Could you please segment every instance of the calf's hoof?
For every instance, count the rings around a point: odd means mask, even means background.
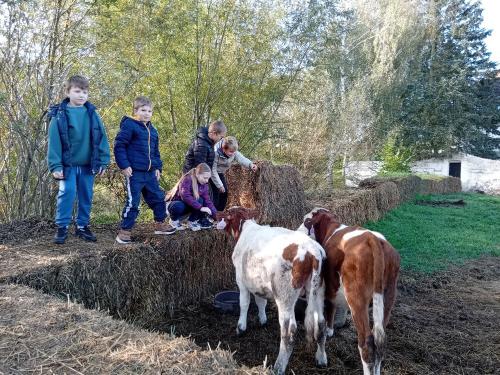
[[[316,367],[319,368],[325,368],[327,367],[327,363],[326,359],[325,361],[320,361],[316,360],[315,363]]]
[[[284,369],[279,366],[276,366],[276,364],[273,368],[273,374],[278,375],[283,375],[284,373]]]
[[[324,368],[327,367],[327,359],[326,352],[318,350],[316,353],[315,358],[315,363],[316,367],[320,368]]]
[[[333,337],[334,335],[334,329],[330,328],[327,328],[326,330],[326,334],[327,338]]]
[[[236,333],[238,337],[239,337],[243,336],[246,332],[246,329],[243,329],[238,326],[236,329]]]

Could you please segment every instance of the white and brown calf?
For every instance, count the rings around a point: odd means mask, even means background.
[[[221,220],[218,229],[224,229],[234,237],[236,242],[232,257],[236,272],[236,279],[240,292],[240,314],[236,333],[241,334],[247,329],[247,314],[250,301],[250,292],[254,295],[259,311],[259,322],[264,325],[267,321],[265,310],[267,299],[274,299],[278,308],[281,337],[279,354],[274,366],[275,371],[279,374],[284,374],[293,348],[297,326],[295,318],[294,308],[301,291],[305,289],[308,301],[304,323],[308,342],[317,341],[316,362],[317,366],[327,366],[327,361],[325,349],[326,325],[323,314],[324,302],[324,286],[321,279],[321,268],[325,253],[320,245],[305,234],[283,228],[258,225],[253,219],[257,213],[238,206],[218,215]]]
[[[373,374],[379,375],[385,347],[385,329],[389,321],[391,311],[395,302],[397,281],[400,265],[400,256],[382,234],[355,226],[347,226],[340,223],[336,216],[324,209],[317,208],[305,216],[303,224],[298,230],[307,233],[321,244],[325,250],[327,257],[323,269],[323,274],[326,290],[326,316],[329,337],[333,334],[335,312],[344,292],[358,335],[358,347],[363,365],[364,375]],[[373,327],[370,331],[369,312],[369,305],[373,300]]]

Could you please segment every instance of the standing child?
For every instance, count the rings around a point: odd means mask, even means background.
[[[205,163],[210,166],[212,166],[214,158],[214,144],[226,135],[227,129],[223,122],[221,120],[212,122],[208,127],[200,127],[198,130],[197,135],[191,144],[185,156],[185,160],[183,168],[183,173],[186,173],[201,163]]]
[[[108,139],[101,119],[96,110],[95,106],[88,101],[89,81],[83,76],[76,75],[69,78],[66,84],[66,91],[67,97],[59,105],[52,107],[50,112],[51,120],[48,135],[48,167],[54,178],[59,180],[59,190],[57,198],[56,221],[58,228],[53,241],[58,244],[64,244],[68,234],[68,227],[72,220],[73,205],[76,197],[78,202],[75,235],[87,241],[97,241],[96,237],[89,228],[90,214],[92,205],[94,178],[96,174],[103,175],[109,163],[110,155]]]
[[[214,205],[218,211],[223,211],[226,205],[228,196],[227,185],[224,173],[229,169],[233,162],[235,162],[256,172],[257,167],[253,162],[242,155],[238,150],[238,143],[235,137],[227,136],[215,144],[215,155],[210,183]]]
[[[116,238],[117,242],[122,244],[131,243],[131,231],[138,215],[141,193],[148,206],[153,210],[155,223],[155,234],[171,234],[177,230],[164,222],[167,215],[164,199],[165,195],[159,185],[159,181],[162,169],[162,163],[159,150],[159,137],[157,131],[150,121],[152,116],[153,108],[152,102],[147,97],[139,96],[133,101],[133,117],[124,116],[121,121],[120,128],[115,140],[114,151],[116,162],[126,179],[127,199],[122,215],[121,228]]]
[[[206,216],[210,216],[215,219],[217,211],[210,198],[209,193],[208,182],[211,176],[211,168],[205,163],[200,163],[197,167],[190,170],[180,179],[176,185],[168,194],[167,198],[171,200],[168,204],[168,208],[171,218],[170,225],[178,230],[182,230],[183,228],[180,222],[181,218],[190,213],[188,220],[189,228],[194,231],[211,228],[212,224]]]

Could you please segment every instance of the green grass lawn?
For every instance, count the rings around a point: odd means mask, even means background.
[[[428,273],[443,269],[452,264],[462,264],[466,259],[476,258],[482,255],[500,256],[500,197],[495,197],[478,194],[461,193],[457,194],[419,196],[415,199],[428,200],[453,200],[462,199],[466,202],[465,206],[451,207],[427,206],[418,205],[413,201],[402,205],[388,213],[381,221],[368,223],[365,227],[381,232],[400,253],[403,268]]]

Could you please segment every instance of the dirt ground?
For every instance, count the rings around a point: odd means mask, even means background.
[[[430,276],[403,271],[399,283],[399,293],[391,321],[387,331],[388,342],[386,359],[383,366],[383,373],[390,374],[500,374],[500,258],[484,257]],[[222,315],[213,308],[210,299],[202,302],[200,307],[193,307],[176,313],[175,317],[150,329],[191,337],[202,347],[229,349],[240,364],[248,366],[261,365],[267,359],[267,365],[272,364],[276,358],[279,346],[279,330],[276,310],[272,302],[268,306],[268,326],[259,327],[255,310],[250,311],[248,332],[242,339],[235,335],[237,316]],[[65,260],[69,256],[81,256],[97,247],[112,245],[116,226],[105,226],[97,228],[99,243],[88,244],[74,238],[70,239],[64,248],[50,244],[53,226],[46,222],[17,225],[0,225],[0,280],[10,274]],[[338,330],[335,337],[327,342],[328,368],[321,370],[314,367],[314,353],[306,350],[301,328],[289,366],[289,373],[300,374],[362,374],[354,327],[350,324],[345,328]]]
[[[390,324],[387,331],[388,341],[386,359],[383,366],[385,374],[500,374],[500,258],[483,258],[429,277],[403,272],[399,285],[399,294]],[[268,314],[268,326],[259,327],[255,306],[249,313],[249,327],[245,336],[240,338],[235,335],[237,316],[221,315],[207,300],[201,307],[179,312],[177,317],[156,328],[168,332],[174,331],[178,335],[190,335],[199,346],[206,347],[208,342],[212,348],[218,345],[223,349],[230,349],[239,363],[250,366],[261,365],[267,356],[268,364],[274,362],[279,349],[279,330],[276,307],[269,303]],[[317,369],[314,365],[314,353],[306,350],[302,328],[289,364],[290,373],[301,374],[361,374],[362,370],[358,354],[356,333],[349,320],[348,326],[337,331],[336,336],[327,342],[328,369]]]

